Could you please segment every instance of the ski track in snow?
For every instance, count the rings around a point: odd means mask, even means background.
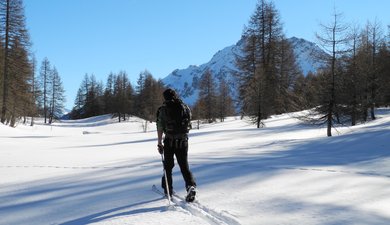
[[[222,212],[218,212],[217,210],[207,207],[203,205],[197,200],[191,203],[187,203],[184,198],[174,193],[171,200],[174,205],[169,205],[168,208],[170,209],[177,210],[179,207],[187,212],[204,220],[210,224],[217,225],[242,225],[235,218],[226,211]],[[152,190],[156,193],[165,198],[163,192],[154,185],[153,184]]]
[[[187,209],[195,215],[199,215],[199,214],[209,219],[213,222],[216,222],[216,224],[219,224],[224,225],[222,224],[231,225],[240,225],[240,223],[233,217],[235,216],[230,215],[229,212],[225,211],[218,212],[218,211],[207,207],[203,205],[198,201],[192,202],[194,203],[187,204],[184,199],[174,194],[173,199],[175,201],[177,201],[176,197],[177,198],[179,199],[181,204],[182,204],[182,207]]]

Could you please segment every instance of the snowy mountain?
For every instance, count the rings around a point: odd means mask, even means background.
[[[185,69],[177,69],[162,80],[166,85],[179,91],[181,97],[190,105],[194,104],[198,96],[198,85],[201,77],[205,71],[210,70],[216,80],[217,81],[224,78],[230,86],[234,96],[236,96],[235,78],[234,78],[233,73],[238,70],[235,64],[235,55],[242,55],[242,50],[244,42],[242,39],[234,45],[225,48],[219,51],[212,57],[210,61],[199,66],[192,65]],[[315,62],[313,55],[318,54],[327,54],[316,45],[316,44],[303,39],[293,37],[288,39],[291,44],[292,45],[303,74],[306,75],[311,71],[315,72],[319,68],[321,67],[321,63]]]
[[[322,63],[315,59],[317,55],[318,56],[326,55],[328,54],[324,51],[314,43],[301,38],[291,37],[293,38],[288,39],[292,47],[297,58],[298,63],[301,68],[303,74],[306,75],[310,72],[315,72],[324,65]]]

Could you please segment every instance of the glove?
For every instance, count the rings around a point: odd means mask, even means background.
[[[159,144],[157,145],[158,147],[158,151],[161,155],[162,153],[163,155],[164,149],[163,145]]]

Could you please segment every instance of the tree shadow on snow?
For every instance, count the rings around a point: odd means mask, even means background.
[[[136,203],[111,209],[96,213],[80,218],[59,224],[60,225],[74,225],[87,224],[94,223],[106,220],[112,218],[122,217],[125,216],[145,213],[157,211],[164,211],[166,207],[162,206],[158,207],[141,208],[137,209],[131,209],[138,206],[146,205],[146,204],[155,202],[161,200],[161,198],[157,198],[151,200],[143,201]]]
[[[281,198],[273,198],[263,203],[265,204],[264,211],[270,211],[270,213],[278,216],[270,218],[273,220],[272,224],[310,224],[333,225],[345,225],[368,224],[389,224],[389,218],[381,215],[375,212],[364,211],[359,209],[346,206],[326,203],[320,204]]]
[[[206,156],[210,163],[201,165],[195,164],[194,168],[199,171],[212,170],[219,166],[223,167],[256,168],[249,171],[258,172],[257,168],[267,170],[267,168],[272,170],[290,168],[336,166],[352,166],[361,163],[367,163],[382,159],[390,158],[389,144],[390,136],[390,129],[382,129],[385,127],[390,127],[390,122],[385,124],[370,127],[370,129],[364,131],[355,132],[339,136],[310,139],[309,141],[305,140],[284,139],[258,143],[260,144],[244,145],[241,147],[232,149],[227,147],[225,151],[227,156],[221,153],[211,156]],[[221,176],[221,179],[234,176],[235,172],[229,176]],[[245,134],[245,136],[256,135],[252,133]],[[382,174],[388,178],[389,174]],[[273,148],[277,146],[278,151]],[[260,138],[262,133],[258,133]],[[240,142],[239,137],[236,141]],[[282,132],[286,132],[284,128]]]
[[[3,223],[8,225],[17,224],[64,224],[68,225],[85,224],[96,222],[120,216],[132,215],[164,210],[164,204],[158,204],[154,208],[152,202],[163,201],[162,198],[151,191],[152,184],[161,180],[161,161],[157,158],[149,162],[145,161],[141,163],[128,162],[131,167],[125,168],[105,168],[88,170],[71,175],[66,175],[54,177],[18,184],[17,189],[14,184],[6,185],[2,185],[0,189],[0,217]]]

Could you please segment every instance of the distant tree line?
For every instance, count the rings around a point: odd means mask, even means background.
[[[31,125],[34,123],[33,116],[45,116],[45,122],[50,122],[62,113],[61,105],[64,100],[64,92],[60,78],[56,69],[47,65],[44,80],[35,76],[35,71],[36,63],[34,57],[29,51],[31,46],[29,35],[26,28],[23,4],[23,0],[1,0],[0,3],[0,121],[13,127],[23,117],[23,122],[27,122],[27,116],[32,116]]]
[[[73,109],[69,115],[73,119],[87,118],[104,114],[111,114],[115,117],[117,117],[119,122],[126,120],[128,116],[133,115],[144,119],[146,123],[155,121],[157,109],[161,106],[164,100],[162,94],[166,87],[161,80],[156,80],[150,72],[146,70],[139,74],[135,87],[131,83],[126,72],[122,71],[117,74],[113,73],[109,74],[105,85],[101,82],[96,81],[95,76],[86,74],[78,90]],[[223,121],[225,117],[230,116],[235,114],[234,104],[231,95],[229,87],[223,78],[217,85],[210,71],[206,71],[201,77],[199,87],[200,92],[198,100],[192,108],[194,119],[203,120],[207,122],[213,122],[219,119]],[[144,125],[146,130],[147,124]]]
[[[215,122],[218,118],[222,123],[227,116],[231,116],[235,114],[235,107],[230,88],[227,82],[224,78],[221,78],[218,84],[210,70],[206,70],[204,74],[201,77],[199,83],[199,95],[197,100],[193,108],[193,118],[196,120],[203,120],[209,123]]]
[[[112,114],[117,117],[119,122],[126,120],[126,116],[133,115],[140,117],[148,121],[155,121],[155,116],[158,108],[163,101],[162,94],[165,88],[161,80],[154,79],[151,73],[147,70],[140,73],[138,78],[136,87],[134,88],[130,81],[126,72],[122,71],[117,74],[109,73],[105,87],[102,82],[97,82],[95,76],[86,74],[78,90],[74,106],[69,116],[74,119],[85,118],[105,114]]]

